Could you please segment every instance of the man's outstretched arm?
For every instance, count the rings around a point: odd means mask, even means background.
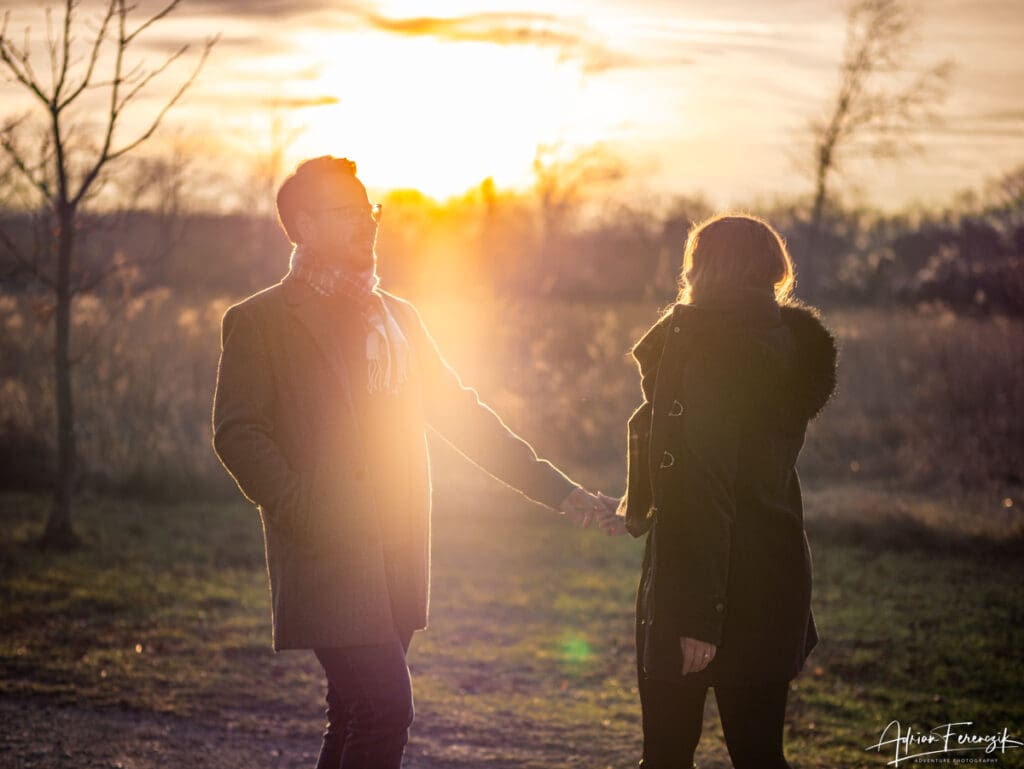
[[[414,318],[416,338],[415,343],[424,389],[424,406],[427,422],[444,438],[468,458],[489,473],[534,501],[564,513],[577,525],[588,526],[603,508],[595,496],[586,491],[548,461],[539,457],[531,445],[505,425],[498,415],[480,400],[475,390],[464,385],[457,374],[443,357],[415,308],[406,304]]]

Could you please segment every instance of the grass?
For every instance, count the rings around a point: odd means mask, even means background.
[[[36,496],[0,495],[0,701],[60,704],[79,712],[133,711],[291,744],[297,740],[315,751],[322,722],[322,675],[311,653],[270,651],[268,599],[256,513],[242,504],[158,506],[101,498],[82,501],[78,522],[88,548],[69,555],[44,554],[24,544],[40,532],[46,501]],[[411,767],[628,767],[640,757],[639,709],[634,678],[632,607],[642,543],[578,530],[474,475],[439,485],[436,497],[431,628],[414,639],[410,657],[418,708],[407,760]],[[893,756],[864,752],[893,718],[922,732],[950,721],[974,721],[978,732],[1010,731],[1019,740],[1024,723],[1024,569],[1018,511],[980,497],[952,502],[859,487],[835,487],[808,493],[808,524],[815,563],[815,611],[823,640],[792,687],[787,722],[787,753],[795,767],[882,767]],[[697,764],[703,768],[729,766],[711,695]],[[1024,750],[1002,757],[1001,766],[1020,766]],[[215,756],[198,757],[194,766],[219,766]],[[307,765],[284,755],[274,766]]]

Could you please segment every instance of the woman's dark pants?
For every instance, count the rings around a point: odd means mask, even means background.
[[[644,737],[642,769],[689,769],[694,766],[694,754],[701,735],[707,686],[690,682],[684,676],[678,683],[645,678],[638,656],[638,676]],[[715,686],[715,694],[727,747],[735,769],[789,769],[783,751],[783,736],[788,682],[742,686]],[[644,649],[644,626],[637,624],[637,649]]]

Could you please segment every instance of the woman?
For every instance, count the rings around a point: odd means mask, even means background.
[[[814,310],[791,299],[794,276],[791,259],[781,238],[767,223],[753,216],[718,216],[695,227],[687,240],[679,300],[634,346],[645,401],[630,418],[627,492],[618,509],[632,535],[648,534],[638,598],[636,632],[644,740],[642,768],[649,769],[691,767],[701,730],[706,689],[713,685],[728,749],[736,769],[787,767],[782,745],[788,682],[797,675],[818,638],[811,608],[811,558],[804,531],[800,485],[795,465],[809,421],[821,411],[835,388],[836,344]]]

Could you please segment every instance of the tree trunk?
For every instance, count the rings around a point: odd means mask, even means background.
[[[820,281],[820,269],[822,258],[818,251],[821,238],[821,230],[826,198],[826,180],[828,172],[828,168],[822,165],[828,161],[823,158],[820,162],[816,180],[816,191],[809,224],[806,236],[804,240],[804,252],[798,275],[800,285],[803,293],[811,298],[817,291]]]
[[[74,211],[65,204],[58,207],[58,261],[57,265],[54,362],[55,384],[55,402],[57,418],[57,463],[52,502],[41,543],[45,548],[70,549],[81,543],[72,527],[77,470],[71,375],[70,345],[72,301],[71,267],[74,232]]]

